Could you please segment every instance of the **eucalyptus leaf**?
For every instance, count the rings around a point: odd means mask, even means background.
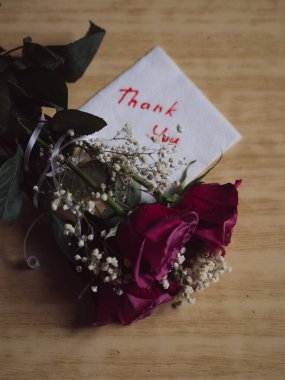
[[[75,255],[78,248],[76,244],[75,238],[72,236],[68,236],[64,234],[64,226],[66,223],[65,221],[58,217],[55,213],[51,213],[51,227],[53,235],[55,239],[56,243],[59,248],[73,264],[74,263],[76,262],[74,258]]]
[[[84,37],[67,45],[57,46],[47,46],[47,49],[51,51],[64,59],[64,65],[59,66],[58,70],[63,76],[66,81],[70,82],[74,82],[80,78],[84,73],[87,68],[94,57],[99,48],[105,33],[105,30],[97,26],[92,22],[90,21],[89,29]]]
[[[66,109],[67,107],[68,92],[66,84],[64,80],[58,73],[43,67],[36,67],[32,68],[28,68],[23,70],[17,70],[15,73],[17,82],[12,84],[18,89],[22,91],[22,95],[26,95],[31,98],[32,98],[35,103],[44,106],[51,107],[59,109]]]
[[[74,130],[75,134],[84,135],[91,134],[100,130],[107,125],[105,121],[101,118],[85,112],[79,110],[73,109],[70,109],[57,112],[49,122],[50,128],[54,131],[58,132],[62,134],[66,132],[67,130],[72,129]]]
[[[7,129],[8,128],[8,124],[9,116],[11,108],[11,101],[9,89],[5,82],[0,80],[0,135],[3,135]]]
[[[13,221],[17,218],[20,213],[22,206],[22,200],[20,192],[20,185],[21,165],[23,157],[23,153],[22,149],[18,146],[15,156],[9,159],[1,166],[0,171],[0,218],[7,221]]]

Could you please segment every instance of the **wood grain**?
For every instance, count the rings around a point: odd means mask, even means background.
[[[38,271],[25,270],[22,258],[22,244],[26,230],[37,214],[27,202],[22,216],[14,225],[0,224],[0,283],[0,378],[21,380],[42,379],[54,380],[101,379],[182,379],[280,380],[285,377],[285,339],[284,223],[285,151],[284,146],[285,64],[285,2],[281,0],[232,1],[222,0],[141,1],[49,0],[2,0],[0,8],[0,44],[9,49],[20,44],[23,36],[31,35],[35,41],[51,44],[65,43],[82,35],[87,28],[88,18],[107,29],[107,35],[100,51],[84,77],[77,83],[70,86],[70,107],[77,107],[155,45],[161,45],[184,71],[227,117],[243,135],[242,141],[227,153],[221,163],[207,179],[223,182],[243,178],[243,184],[240,190],[240,218],[228,254],[228,260],[235,270],[215,286],[200,294],[196,305],[174,310],[168,305],[161,306],[153,316],[129,327],[109,326],[97,329],[78,327],[78,316],[84,314],[86,305],[77,303],[76,298],[81,284],[52,242],[47,221],[43,220],[35,229],[29,244],[29,252],[41,258],[42,266]]]

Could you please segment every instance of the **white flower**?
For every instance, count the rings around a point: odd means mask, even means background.
[[[78,247],[83,247],[84,245],[84,240],[82,239],[81,238],[78,242]]]
[[[107,234],[106,230],[102,230],[100,234],[101,237],[104,238],[105,238]]]
[[[101,199],[104,201],[107,201],[108,197],[106,193],[104,193],[101,195]]]

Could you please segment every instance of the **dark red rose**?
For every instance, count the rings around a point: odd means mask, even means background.
[[[167,302],[173,299],[173,294],[179,289],[174,283],[167,292],[156,282],[148,289],[139,288],[135,283],[131,283],[122,287],[124,293],[119,296],[113,290],[111,285],[105,284],[101,286],[96,298],[97,309],[93,326],[100,326],[115,322],[120,322],[123,326],[145,318],[150,315],[157,306],[165,302]]]
[[[198,218],[196,212],[182,212],[160,205],[145,205],[135,210],[126,221],[119,226],[116,237],[112,239],[112,246],[116,251],[119,258],[129,260],[133,270],[133,282],[121,286],[123,294],[119,296],[112,290],[113,286],[105,284],[101,285],[96,296],[97,310],[94,325],[98,326],[118,321],[124,325],[142,319],[151,314],[155,307],[172,299],[174,294],[179,290],[178,286],[169,279],[170,287],[165,290],[159,282],[170,270],[178,254],[186,243],[190,240],[198,222]]]
[[[216,184],[198,184],[186,190],[176,207],[170,208],[157,204],[142,206],[136,209],[125,222],[119,225],[116,237],[111,240],[118,257],[122,259],[128,259],[132,266],[133,274],[133,281],[126,285],[122,285],[123,294],[119,296],[113,290],[113,285],[102,284],[96,296],[97,308],[94,325],[98,326],[118,321],[124,325],[146,317],[160,304],[171,300],[179,289],[179,284],[175,284],[170,278],[170,289],[164,289],[159,282],[165,277],[171,269],[178,254],[181,250],[193,237],[202,241],[211,252],[218,248],[225,254],[224,247],[229,244],[233,228],[236,223],[238,198],[237,188],[242,181],[236,181],[235,185],[231,184],[220,185]]]
[[[153,281],[162,279],[170,270],[178,254],[182,248],[190,239],[195,230],[198,222],[198,218],[196,213],[187,209],[182,212],[177,212],[177,210],[160,205],[155,204],[140,207],[131,214],[127,221],[119,226],[115,241],[115,245],[119,256],[130,261],[134,269],[134,277],[136,282],[139,287],[144,288],[148,287]]]
[[[200,240],[212,251],[219,247],[225,255],[225,247],[230,243],[233,227],[236,225],[237,217],[238,193],[237,188],[241,183],[241,179],[233,184],[235,185],[229,183],[221,185],[215,183],[209,184],[198,184],[191,187],[186,191],[182,198],[176,206],[176,208],[183,210],[195,211],[199,217],[199,222],[193,235]]]

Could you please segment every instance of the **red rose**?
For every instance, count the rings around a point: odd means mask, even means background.
[[[123,294],[119,296],[112,290],[113,286],[106,284],[101,285],[96,297],[97,303],[97,310],[94,325],[98,326],[118,321],[125,325],[148,316],[156,306],[172,299],[179,289],[179,285],[169,279],[170,287],[164,290],[159,282],[166,276],[171,269],[178,254],[185,245],[194,237],[200,240],[212,251],[219,247],[225,254],[224,247],[229,244],[233,228],[237,219],[237,211],[238,197],[237,188],[242,181],[236,181],[235,185],[229,184],[222,185],[216,184],[198,184],[186,190],[183,196],[175,207],[169,208],[158,204],[142,206],[136,209],[125,222],[119,225],[116,237],[112,239],[112,244],[119,258],[129,260],[133,268],[133,282],[122,286]]]
[[[100,326],[115,322],[120,322],[123,326],[145,318],[150,315],[155,308],[162,303],[167,302],[173,299],[173,295],[179,288],[173,283],[170,289],[166,291],[157,283],[153,283],[149,289],[145,289],[139,288],[134,282],[126,285],[122,286],[123,294],[119,296],[112,290],[113,286],[105,284],[101,286],[96,297],[97,310],[93,326]]]
[[[237,188],[241,183],[241,179],[233,184],[235,185],[229,183],[221,185],[215,183],[209,184],[198,184],[191,187],[186,191],[182,198],[176,206],[176,208],[184,210],[195,211],[199,217],[199,222],[193,235],[200,240],[212,251],[219,247],[225,255],[225,251],[224,247],[230,243],[233,227],[236,225],[237,217],[238,193]]]
[[[134,277],[136,282],[139,287],[144,288],[148,287],[153,281],[162,279],[170,270],[178,254],[182,248],[190,239],[196,228],[198,221],[197,214],[187,209],[181,212],[177,212],[177,210],[160,205],[156,204],[139,207],[127,220],[127,221],[119,226],[117,235],[115,239],[115,245],[119,256],[129,260],[132,264],[134,268]]]
[[[124,325],[146,317],[160,304],[171,300],[179,287],[169,279],[170,285],[168,289],[163,289],[159,282],[170,270],[178,254],[182,248],[190,239],[198,222],[198,218],[196,212],[182,212],[160,205],[147,205],[137,208],[126,221],[119,226],[116,236],[113,240],[113,246],[120,258],[129,260],[132,264],[134,281],[122,286],[123,294],[119,296],[113,290],[111,285],[101,285],[96,297],[97,309],[94,325],[98,326],[118,321]]]

